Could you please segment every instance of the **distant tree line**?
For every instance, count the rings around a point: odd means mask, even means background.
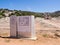
[[[4,8],[0,9],[0,18],[5,17],[6,17],[6,14],[5,13],[9,14],[8,15],[8,17],[12,15],[20,16],[24,16],[29,15],[27,16],[31,15],[34,15],[35,17],[39,17],[43,18],[44,17],[44,13],[40,13],[36,12],[27,11],[15,10],[3,9]],[[47,12],[51,17],[56,17],[60,16],[60,11],[54,11],[56,12],[49,13]],[[12,13],[9,13],[10,12]]]

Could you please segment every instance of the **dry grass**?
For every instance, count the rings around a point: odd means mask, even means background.
[[[39,20],[36,20],[36,25],[35,26],[36,28],[35,28],[37,33],[36,35],[38,39],[33,41],[33,40],[27,40],[28,39],[2,38],[0,37],[0,43],[1,45],[60,45],[60,38],[57,38],[57,37],[60,37],[58,36],[59,33],[57,34],[57,33],[55,33],[55,31],[54,32],[52,31],[51,33],[50,31],[45,31],[45,32],[40,30],[46,30],[47,29],[47,30],[57,30],[58,28],[56,28],[54,26],[51,26],[51,25],[50,26],[44,23],[40,22],[41,20],[40,21]],[[3,31],[0,33],[0,36],[3,35],[4,36],[4,35],[6,36],[11,34],[9,34],[9,31],[6,31],[10,29],[5,30],[3,29]],[[4,32],[3,34],[2,32]],[[58,22],[57,23],[58,23]],[[45,26],[46,26],[46,27]],[[40,32],[41,31],[41,32]],[[7,33],[8,32],[8,33]]]
[[[4,41],[8,43],[8,42],[12,41],[9,39],[5,39]]]

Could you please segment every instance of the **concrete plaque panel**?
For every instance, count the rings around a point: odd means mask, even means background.
[[[30,37],[28,38],[32,37],[31,38],[35,37],[35,33],[34,26],[34,16],[18,16],[17,19],[17,25],[18,33],[18,37],[22,36],[25,37]]]
[[[17,30],[16,25],[17,27],[16,22],[16,15],[15,17],[14,15],[10,17],[10,36],[12,37],[16,37],[16,30],[17,32],[16,28]]]

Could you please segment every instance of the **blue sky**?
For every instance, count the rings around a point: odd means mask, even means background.
[[[20,10],[28,11],[41,12],[52,12],[60,10],[60,0],[0,0],[0,8],[6,8],[11,9],[15,10],[13,9]]]

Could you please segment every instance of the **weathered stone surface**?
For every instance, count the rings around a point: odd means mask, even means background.
[[[16,22],[16,16],[11,16],[10,19],[10,36],[15,37],[16,37],[16,25],[17,27]]]
[[[34,24],[34,16],[18,16],[17,18],[17,22],[18,34],[19,38],[20,36],[27,37],[35,37]]]
[[[11,31],[10,29],[10,35],[14,37],[19,36],[17,37],[22,37],[20,36],[24,37],[33,38],[31,39],[35,38],[35,33],[34,24],[35,24],[34,20],[34,16],[11,16],[10,19],[10,27]]]

